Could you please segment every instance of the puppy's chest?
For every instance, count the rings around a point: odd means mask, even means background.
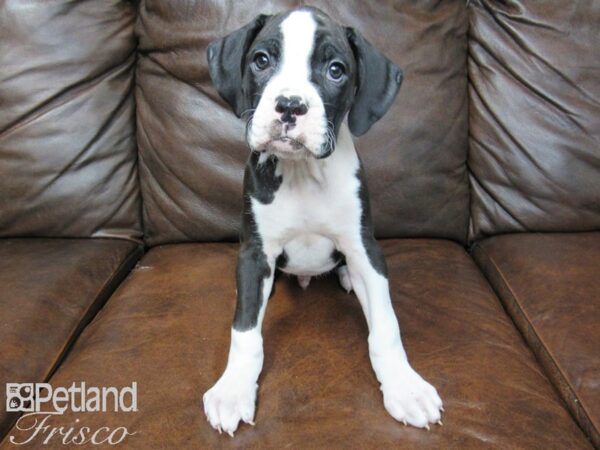
[[[304,234],[314,234],[329,237],[343,231],[344,228],[360,219],[361,206],[358,195],[359,183],[355,173],[355,168],[346,166],[316,165],[314,161],[308,161],[304,167],[301,162],[294,161],[293,163],[284,163],[276,170],[281,179],[281,184],[274,194],[272,202],[265,204],[253,199],[252,207],[259,233],[265,238],[277,240],[284,243]]]

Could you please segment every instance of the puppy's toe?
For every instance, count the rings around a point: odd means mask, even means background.
[[[257,385],[254,383],[245,383],[240,380],[234,380],[226,378],[218,381],[203,397],[204,409],[208,421],[213,428],[220,432],[224,432],[233,437],[233,433],[237,430],[240,421],[252,424],[254,416]]]
[[[441,419],[442,402],[434,387],[427,382],[410,367],[406,366],[401,369],[386,384],[382,384],[381,388],[384,395],[384,405],[389,414],[399,421],[416,427],[430,429],[429,425],[435,423],[440,423]]]

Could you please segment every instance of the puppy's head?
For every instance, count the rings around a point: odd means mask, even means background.
[[[283,158],[296,159],[310,157],[325,158],[334,151],[337,134],[343,120],[347,115],[350,131],[357,136],[364,134],[390,107],[397,93],[402,80],[402,72],[352,28],[343,27],[335,23],[324,13],[314,8],[306,7],[273,16],[261,15],[242,28],[210,44],[207,52],[210,75],[219,93],[231,106],[236,115],[248,119],[247,142],[253,151],[272,153]]]

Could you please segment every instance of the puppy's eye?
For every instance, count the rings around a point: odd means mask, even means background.
[[[266,53],[262,52],[257,52],[254,57],[253,63],[254,61],[255,67],[259,70],[263,70],[269,67],[270,63],[270,61],[269,57]]]
[[[337,62],[332,62],[334,63],[331,63],[328,69],[328,77],[333,80],[335,81],[339,81],[343,76],[345,72],[345,68],[344,67],[341,63]]]

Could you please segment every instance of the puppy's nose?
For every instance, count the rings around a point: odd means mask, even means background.
[[[307,113],[308,109],[307,105],[302,101],[301,97],[297,96],[291,96],[289,97],[281,95],[276,98],[276,103],[275,110],[281,114],[281,121],[287,123],[295,123],[297,116],[303,115]]]

